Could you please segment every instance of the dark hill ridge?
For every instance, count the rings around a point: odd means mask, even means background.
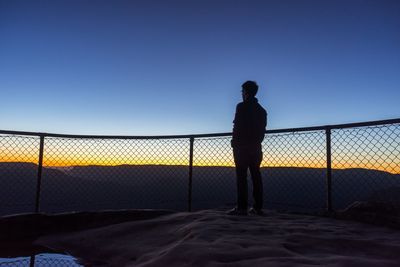
[[[0,162],[0,168],[1,170],[8,169],[14,169],[18,168],[27,169],[35,169],[37,170],[38,165],[33,163],[25,162]]]
[[[119,166],[76,166],[64,168],[43,168],[43,172],[41,192],[41,210],[45,212],[55,212],[79,210],[121,209],[130,208],[148,208],[186,210],[188,193],[188,166],[150,165],[121,165]],[[265,202],[267,208],[318,210],[325,208],[326,198],[326,169],[288,167],[268,167],[262,169],[264,182]],[[332,190],[334,209],[343,208],[357,200],[365,200],[371,197],[385,202],[385,192],[389,191],[391,196],[395,195],[393,189],[400,186],[400,175],[376,170],[360,169],[332,170]],[[36,191],[37,175],[37,165],[31,163],[9,162],[0,162],[0,214],[8,214],[33,211]],[[227,167],[193,166],[193,209],[213,208],[234,205],[236,196],[235,179],[235,172],[233,167]]]

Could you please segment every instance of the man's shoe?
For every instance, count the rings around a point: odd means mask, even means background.
[[[258,209],[252,208],[249,210],[249,214],[257,215],[261,216],[265,214],[264,213],[262,209]]]
[[[228,215],[232,215],[245,216],[247,215],[247,210],[241,209],[239,209],[235,207],[235,208],[232,209],[227,212]]]

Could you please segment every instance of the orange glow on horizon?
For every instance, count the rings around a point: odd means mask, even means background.
[[[172,166],[188,166],[190,162],[184,162],[177,160],[164,160],[166,161],[157,160],[124,161],[118,160],[101,160],[92,158],[84,161],[75,160],[51,161],[43,161],[43,167],[62,167],[85,166],[113,166],[130,165],[134,166],[149,165]],[[371,163],[367,164],[335,163],[337,164],[332,164],[332,169],[352,169],[357,168],[382,171],[394,174],[400,174],[400,168],[399,164],[388,164],[381,166],[377,166]],[[310,162],[293,164],[278,164],[271,162],[265,162],[261,163],[261,167],[270,167],[307,168],[325,169],[327,167],[320,164],[310,164]],[[233,159],[232,162],[225,162],[221,161],[214,164],[210,164],[207,162],[194,162],[192,166],[203,167],[234,167]],[[18,162],[38,164],[37,158],[27,157],[18,157],[18,161],[12,158],[6,159],[2,157],[0,162],[11,162],[16,163]]]
[[[189,142],[184,140],[173,141],[135,140],[122,141],[118,140],[109,141],[99,140],[48,139],[45,143],[43,162],[43,167],[98,166],[143,165],[162,165],[189,166]],[[339,147],[338,152],[332,152],[332,169],[347,169],[358,168],[383,171],[394,174],[400,174],[400,158],[397,150],[386,151],[370,150],[348,151],[343,147]],[[290,149],[283,149],[271,143],[265,146],[265,151],[261,167],[282,167],[313,168],[326,169],[326,158],[323,145],[298,147],[292,144],[286,146]],[[193,166],[208,166],[235,167],[229,139],[224,139],[202,139],[195,142],[193,161]],[[0,147],[0,162],[24,162],[38,164],[39,144],[37,139],[23,139],[24,143],[20,146],[16,145],[14,141],[5,140]]]

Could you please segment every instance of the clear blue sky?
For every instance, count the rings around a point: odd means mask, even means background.
[[[143,135],[203,133],[231,131],[235,106],[240,100],[240,84],[248,79],[257,81],[260,86],[258,98],[269,112],[269,129],[341,123],[400,117],[400,0],[352,1],[305,1],[297,0],[255,1],[201,0],[195,1],[153,0],[133,1],[34,1],[0,0],[0,129],[86,134],[120,134]]]

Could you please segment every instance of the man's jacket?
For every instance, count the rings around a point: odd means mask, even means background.
[[[265,130],[267,122],[267,114],[265,110],[258,102],[257,98],[252,98],[238,104],[236,110],[234,121],[233,131],[232,146],[234,149],[247,148],[260,148],[265,134]]]

